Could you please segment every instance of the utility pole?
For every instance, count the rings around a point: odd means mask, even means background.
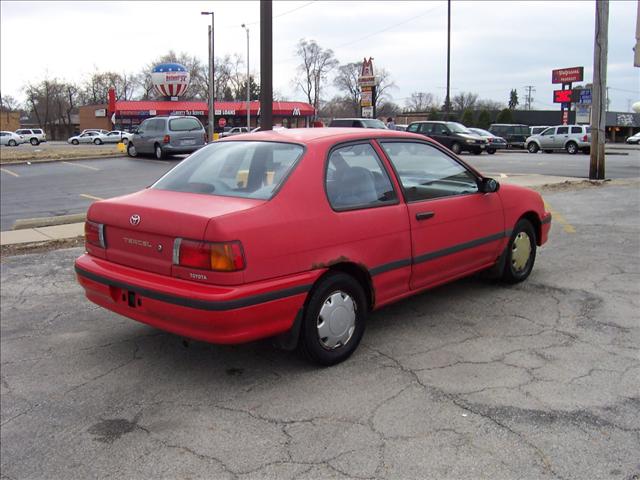
[[[531,110],[531,104],[533,100],[532,93],[536,93],[534,92],[536,91],[534,86],[528,85],[529,86],[524,86],[528,93],[525,97],[525,101],[526,107],[527,110]]]
[[[214,96],[215,96],[214,83],[214,12],[206,12],[202,11],[200,15],[211,15],[211,24],[208,29],[209,37],[208,36],[209,58],[209,85],[208,92],[209,96],[208,103],[208,116],[209,136],[210,140],[216,140],[215,131],[215,113]]]
[[[607,90],[606,83],[607,65],[609,0],[596,0],[595,30],[594,41],[594,63],[593,74],[591,140],[589,180],[605,179],[605,137],[606,115],[606,101],[605,97]]]
[[[448,0],[448,14],[447,37],[447,87],[445,104],[446,112],[446,120],[449,120],[450,116],[450,43],[451,21],[451,0]]]
[[[260,98],[260,130],[273,130],[273,94],[272,90],[273,80],[272,69],[273,71],[272,58],[272,0],[260,0],[260,48],[261,52],[260,65],[261,69]]]

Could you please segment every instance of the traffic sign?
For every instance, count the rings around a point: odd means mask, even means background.
[[[224,117],[220,117],[222,118],[219,118],[218,123],[220,127],[225,127],[227,123],[226,119]]]

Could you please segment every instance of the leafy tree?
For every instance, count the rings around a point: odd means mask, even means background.
[[[473,126],[474,124],[474,115],[472,110],[468,108],[468,109],[464,110],[461,121],[465,126]]]
[[[296,53],[302,63],[298,66],[299,76],[296,82],[298,86],[306,96],[309,103],[318,111],[320,104],[321,92],[328,75],[340,63],[335,58],[332,49],[324,49],[317,44],[314,40],[301,39],[298,43]]]
[[[517,106],[519,104],[517,90],[513,88],[510,92],[510,97],[508,105],[509,110],[514,110]]]
[[[487,129],[490,127],[491,121],[491,117],[489,112],[486,108],[480,111],[480,112],[477,123],[478,127],[478,128]]]
[[[511,123],[513,122],[513,118],[511,110],[507,108],[505,108],[500,111],[496,119],[497,123]]]

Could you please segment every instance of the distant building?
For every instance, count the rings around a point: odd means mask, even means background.
[[[20,112],[14,111],[0,110],[0,130],[5,131],[14,131],[20,128]]]

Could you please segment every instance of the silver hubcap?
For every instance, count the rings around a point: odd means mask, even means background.
[[[156,147],[156,156],[159,160],[161,157],[162,153],[160,147]]]
[[[127,148],[129,148],[129,151],[130,155],[135,156],[136,154],[136,150],[134,145],[131,145]]]
[[[317,323],[318,337],[321,344],[324,348],[333,349],[346,345],[354,333],[356,320],[356,305],[352,298],[346,293],[342,291],[338,291],[333,293],[325,300],[318,316]]]
[[[531,244],[529,236],[524,232],[520,232],[515,238],[512,247],[511,263],[514,271],[519,272],[523,271],[526,267],[531,254]]]

